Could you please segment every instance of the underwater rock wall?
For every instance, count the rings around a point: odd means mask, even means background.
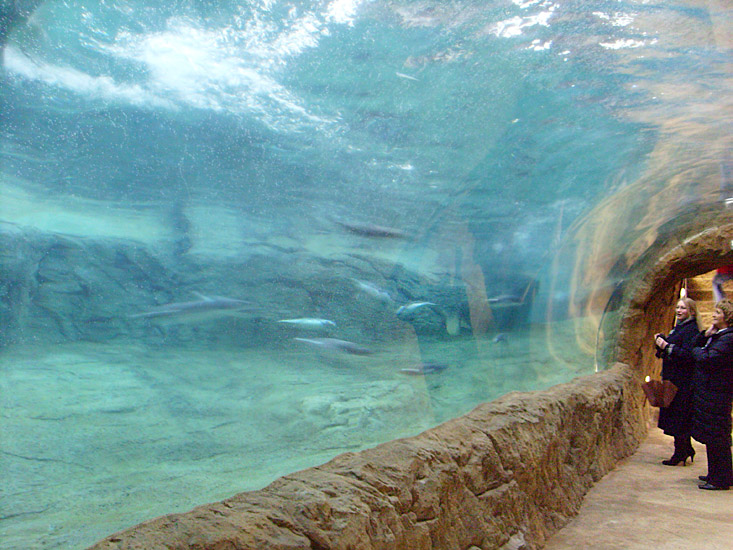
[[[430,281],[395,261],[364,254],[316,254],[305,249],[284,247],[264,241],[248,254],[237,258],[207,254],[178,254],[167,242],[159,245],[115,238],[85,237],[60,234],[2,222],[0,232],[3,246],[0,252],[0,321],[4,329],[0,335],[0,346],[42,339],[48,343],[81,340],[104,342],[116,337],[166,345],[193,345],[226,344],[253,346],[287,340],[298,334],[290,327],[276,323],[282,318],[319,317],[335,320],[338,337],[368,342],[399,338],[406,330],[437,338],[471,329],[466,285],[459,281]],[[191,321],[184,315],[158,318],[145,315],[166,304],[198,301],[201,295],[220,295],[248,302],[241,312],[209,312],[211,318]],[[526,322],[531,301],[525,300],[520,309],[513,304],[497,304],[497,317],[505,331]],[[436,304],[405,315],[397,315],[398,307],[414,300],[431,300]],[[500,319],[500,305],[510,312]]]
[[[540,392],[512,393],[414,437],[392,441],[358,453],[345,453],[321,466],[284,476],[260,491],[242,493],[221,502],[200,506],[185,514],[167,515],[110,536],[93,546],[92,550],[175,549],[213,548],[290,550],[299,549],[421,550],[457,548],[476,549],[541,549],[547,538],[575,515],[587,490],[623,457],[630,455],[647,432],[638,379],[631,367],[617,363],[612,369]]]
[[[49,342],[76,340],[103,341],[110,338],[122,336],[145,337],[145,331],[132,328],[128,314],[141,304],[149,304],[152,298],[168,284],[172,284],[172,275],[143,248],[130,243],[97,240],[38,231],[3,223],[1,236],[4,244],[0,257],[0,268],[5,275],[0,283],[0,295],[2,299],[1,322],[7,330],[3,332],[0,345],[32,342],[39,339]]]

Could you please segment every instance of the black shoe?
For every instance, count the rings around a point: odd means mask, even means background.
[[[663,465],[672,466],[677,466],[681,461],[684,467],[686,465],[686,461],[689,457],[692,464],[694,461],[694,450],[691,454],[679,455],[674,454],[669,460],[663,460],[662,463]]]
[[[708,490],[729,490],[729,487],[722,487],[714,485],[708,482],[705,483],[700,485],[699,484],[699,489]]]
[[[706,476],[700,475],[698,477],[700,481],[707,482],[709,478]]]

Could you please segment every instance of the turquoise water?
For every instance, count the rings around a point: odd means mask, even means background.
[[[12,348],[2,357],[3,451],[4,489],[8,505],[3,534],[4,548],[81,548],[125,526],[247,490],[259,489],[281,475],[324,462],[341,452],[357,451],[394,438],[413,435],[509,391],[542,389],[593,370],[579,358],[574,367],[548,358],[542,335],[529,334],[500,341],[464,339],[429,346],[423,352],[440,357],[447,367],[441,372],[415,376],[401,371],[420,362],[420,353],[409,343],[381,347],[368,357],[305,353],[297,346],[275,353],[265,349],[222,348],[161,350],[141,345],[72,343],[46,348]]]
[[[508,392],[546,388],[608,366],[629,270],[687,216],[724,209],[731,194],[729,150],[729,9],[713,3],[498,1],[294,1],[56,2],[31,1],[19,13],[2,1],[2,72],[0,78],[0,379],[2,415],[0,537],[4,548],[81,548],[110,533],[149,518],[262,487],[280,475],[398,437],[413,435]],[[320,319],[332,322],[319,330],[281,320]]]

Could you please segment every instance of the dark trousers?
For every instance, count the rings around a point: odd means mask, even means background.
[[[682,436],[674,436],[674,452],[673,457],[676,459],[680,459],[684,457],[692,455],[694,456],[695,452],[691,442],[691,437],[690,434]]]
[[[706,445],[708,465],[708,482],[719,487],[730,487],[733,483],[733,455],[730,443],[713,443]]]

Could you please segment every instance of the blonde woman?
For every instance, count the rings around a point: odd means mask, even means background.
[[[675,309],[676,324],[669,335],[655,334],[656,356],[662,358],[662,379],[671,381],[679,390],[668,407],[660,408],[658,425],[666,435],[674,436],[674,452],[670,459],[663,460],[662,464],[670,466],[685,465],[688,458],[693,463],[695,452],[691,442],[693,372],[695,363],[692,353],[694,343],[700,332],[698,324],[696,303],[691,298],[683,297],[677,303]]]

